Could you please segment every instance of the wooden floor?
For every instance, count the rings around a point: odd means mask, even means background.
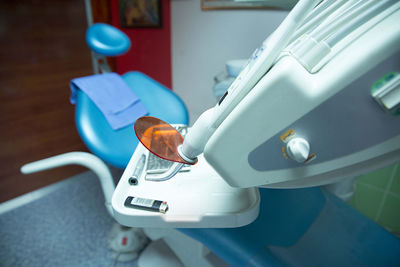
[[[0,151],[0,202],[4,201],[68,177],[85,169],[75,166],[65,167],[30,175],[22,175],[19,170],[23,164],[61,153],[79,150],[87,151],[77,133],[74,123],[74,107],[69,102],[69,82],[72,78],[92,74],[90,55],[84,41],[86,22],[84,4],[84,0],[43,0],[39,1],[23,0],[1,0],[0,5]]]

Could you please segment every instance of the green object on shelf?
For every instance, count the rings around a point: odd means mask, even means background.
[[[389,72],[384,76],[373,84],[371,87],[371,95],[372,95],[378,90],[393,79],[395,77],[399,75],[400,75],[400,73],[396,72]],[[391,112],[391,114],[396,116],[399,115],[400,115],[400,107]]]

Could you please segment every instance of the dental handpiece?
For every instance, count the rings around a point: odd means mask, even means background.
[[[146,160],[146,155],[143,154],[139,160],[136,166],[132,175],[129,179],[129,183],[132,185],[136,185],[138,182],[138,180],[144,169]]]

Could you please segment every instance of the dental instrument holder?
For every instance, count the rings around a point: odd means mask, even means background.
[[[163,181],[151,181],[146,179],[146,171],[141,172],[136,185],[130,185],[129,180],[143,156],[149,153],[143,145],[139,143],[123,174],[113,195],[112,202],[114,213],[114,218],[123,225],[134,227],[177,228],[228,228],[244,226],[255,220],[258,216],[260,199],[258,188],[248,188],[242,189],[230,187],[200,155],[199,162],[195,165],[191,166],[190,171],[180,172],[171,179]],[[125,206],[125,201],[130,197],[135,197],[165,201],[168,205],[168,210],[164,213],[143,210]]]

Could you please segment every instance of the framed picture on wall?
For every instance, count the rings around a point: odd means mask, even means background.
[[[120,21],[121,27],[136,28],[141,28],[154,27],[156,28],[161,27],[161,4],[160,0],[118,0],[119,6]]]
[[[299,0],[201,0],[202,10],[235,9],[285,9],[289,10],[293,8],[298,1]]]

